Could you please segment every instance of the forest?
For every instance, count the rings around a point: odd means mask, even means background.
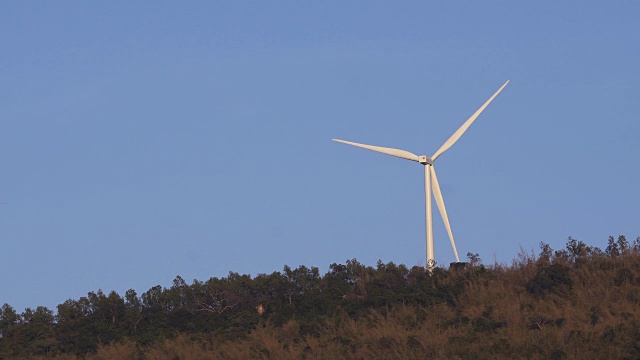
[[[432,271],[379,261],[375,266],[367,266],[354,259],[341,264],[331,264],[326,274],[321,274],[318,268],[301,266],[252,277],[231,272],[225,277],[187,283],[178,275],[170,287],[155,286],[140,295],[131,288],[122,295],[115,292],[92,291],[78,299],[68,299],[54,310],[41,306],[18,313],[7,303],[0,310],[0,359],[395,359],[640,359],[640,237],[630,243],[623,235],[609,238],[604,251],[569,236],[564,249],[555,250],[541,242],[539,252],[520,251],[510,264],[483,264],[478,254],[468,254],[468,262],[435,267]]]

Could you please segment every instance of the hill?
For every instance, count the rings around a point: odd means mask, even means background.
[[[565,249],[554,250],[542,242],[539,254],[520,252],[510,265],[482,265],[477,254],[468,254],[470,263],[445,268],[437,267],[430,273],[423,268],[378,262],[375,267],[362,265],[355,259],[342,264],[331,264],[328,272],[322,276],[317,268],[301,266],[295,269],[285,266],[282,271],[252,277],[231,272],[225,277],[187,283],[178,275],[170,288],[155,286],[139,296],[133,289],[122,296],[116,293],[90,292],[84,297],[59,304],[56,312],[46,308],[27,309],[20,315],[7,303],[0,309],[0,359],[316,359],[497,359],[530,358],[539,359],[640,358],[640,237],[630,244],[623,235],[616,239],[610,237],[604,251],[569,237]]]

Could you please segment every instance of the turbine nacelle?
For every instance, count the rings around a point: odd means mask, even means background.
[[[418,156],[418,162],[424,165],[433,165],[434,160],[429,157],[425,155],[422,155]]]

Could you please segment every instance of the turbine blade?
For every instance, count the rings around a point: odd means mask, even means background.
[[[460,262],[452,233],[447,214],[444,202],[439,185],[434,167],[429,165],[432,179],[432,186],[435,199],[440,213],[448,233],[450,240],[457,262]]]
[[[438,157],[452,146],[464,133],[476,119],[484,110],[494,99],[506,86],[510,82],[507,81],[472,115],[451,137],[441,146],[431,158],[435,161]]]
[[[401,158],[418,162],[420,157],[408,151],[391,148],[382,147],[363,144],[352,142],[336,139],[331,139],[334,141],[363,148],[374,151],[394,156]]]

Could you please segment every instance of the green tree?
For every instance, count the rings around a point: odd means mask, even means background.
[[[617,244],[619,251],[621,255],[627,255],[629,254],[631,250],[629,246],[629,244],[624,235],[619,235],[618,237]]]
[[[58,343],[56,339],[56,335],[54,331],[54,315],[52,311],[47,308],[42,306],[38,306],[35,311],[28,307],[21,315],[23,325],[21,328],[21,335],[24,348],[29,354],[40,355],[44,355],[51,354],[56,352]]]
[[[18,324],[20,317],[13,308],[9,304],[5,303],[0,309],[0,338],[4,338],[9,336],[10,331],[14,326]]]
[[[612,257],[616,257],[620,255],[620,249],[613,236],[609,236],[608,240],[607,249],[606,247],[605,252],[608,256]]]

